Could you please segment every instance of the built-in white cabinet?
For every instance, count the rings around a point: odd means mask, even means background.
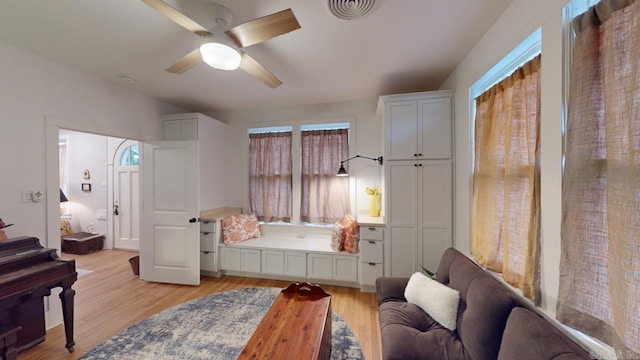
[[[226,175],[224,171],[226,154],[226,124],[199,113],[187,113],[162,116],[164,141],[197,141],[198,153],[198,173],[193,175],[198,177],[198,198],[200,213],[200,267],[202,275],[213,276],[219,276],[218,255],[218,241],[221,234],[221,229],[219,223],[219,218],[204,218],[201,212],[223,208],[226,204]]]
[[[229,247],[220,247],[221,269],[226,270],[231,270],[254,273],[261,273],[261,252],[257,249],[244,249]]]
[[[424,267],[432,271],[436,270],[443,252],[453,244],[453,135],[453,91],[437,91],[418,93],[382,96],[378,104],[378,114],[382,116],[385,129],[385,211],[386,233],[384,255],[384,275],[389,276],[408,276]]]
[[[360,250],[361,272],[361,289],[364,291],[373,291],[376,279],[384,275],[384,226],[360,226]]]
[[[311,281],[323,280],[334,281],[342,283],[355,283],[359,282],[358,271],[359,256],[354,255],[296,250],[248,248],[220,245],[220,263],[221,269],[230,272],[235,275],[243,275],[240,273],[251,273],[252,275],[279,276],[286,278],[292,278],[307,279]]]
[[[418,93],[402,95],[393,95],[382,97],[384,104],[385,127],[386,139],[385,160],[428,159],[447,159],[452,157],[452,130],[453,92]]]

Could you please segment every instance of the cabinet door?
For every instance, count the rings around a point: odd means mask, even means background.
[[[306,253],[302,252],[285,252],[284,265],[284,274],[289,276],[302,277],[307,277],[307,270]]]
[[[262,250],[262,274],[269,274],[282,275],[284,272],[284,255],[283,251],[271,250]]]
[[[333,279],[333,259],[332,255],[309,253],[307,256],[307,275],[309,278],[322,279]]]
[[[385,267],[386,275],[399,277],[411,275],[417,267],[417,247],[416,243],[417,229],[417,217],[418,199],[417,192],[418,166],[416,161],[390,161],[385,163],[387,184],[387,224],[385,254]]]
[[[333,278],[336,280],[356,282],[358,281],[357,267],[358,265],[358,257],[351,256],[347,256],[333,255],[333,262],[334,274]]]
[[[236,248],[220,247],[220,266],[222,270],[241,270],[241,262],[240,249]]]
[[[452,101],[450,97],[425,100],[418,101],[419,137],[418,141],[419,157],[422,159],[446,159],[451,158],[452,150],[451,132],[452,124]]]
[[[385,160],[392,160],[411,159],[416,158],[418,146],[418,122],[417,120],[418,116],[417,101],[398,101],[386,104],[385,109],[387,145]]]
[[[431,271],[436,272],[442,255],[446,249],[452,246],[452,172],[451,161],[423,161],[419,171],[419,185],[420,206],[418,210],[419,218],[419,237],[420,241],[418,245],[419,263]]]
[[[241,249],[241,271],[257,273],[261,273],[261,250],[253,249]]]

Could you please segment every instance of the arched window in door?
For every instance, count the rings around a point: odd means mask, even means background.
[[[123,152],[121,157],[120,160],[120,164],[121,166],[125,166],[138,165],[139,163],[139,152],[138,145],[131,145]]]

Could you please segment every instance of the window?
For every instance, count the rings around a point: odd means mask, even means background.
[[[138,145],[132,145],[125,149],[125,150],[122,155],[120,161],[120,165],[123,166],[134,166],[139,164],[139,150]]]
[[[301,184],[301,221],[312,223],[332,223],[342,218],[349,210],[349,199],[348,178],[336,176],[341,160],[349,158],[348,129],[334,129],[332,130],[312,130],[302,131],[302,147],[301,151],[302,157]]]
[[[292,215],[292,162],[291,158],[292,142],[292,131],[281,131],[279,132],[257,133],[250,133],[249,138],[250,155],[249,176],[249,211],[257,214],[259,221],[274,222],[281,221],[290,223]]]
[[[565,139],[565,161],[562,204],[562,250],[557,315],[559,321],[598,339],[613,347],[617,356],[625,359],[640,358],[640,226],[640,156],[640,61],[640,25],[640,3],[604,0],[576,18],[573,23],[575,34],[570,76]]]
[[[349,157],[349,123],[323,124],[258,128],[249,129],[249,210],[256,213],[261,221],[270,222],[329,224],[341,219],[350,210],[349,193],[349,180],[336,176],[341,161]]]
[[[512,65],[525,54],[529,59],[533,51],[534,56],[501,80],[495,82],[497,74],[504,73],[505,68],[502,64],[498,71],[495,67],[482,82],[492,85],[481,94],[479,85],[472,86],[470,94],[479,94],[474,98],[475,109],[474,157],[472,212],[472,255],[479,264],[490,270],[501,274],[505,282],[521,290],[523,295],[539,305],[540,300],[539,277],[539,167],[540,79],[541,57],[539,50],[539,32],[525,41],[524,51],[519,51],[518,56],[510,55],[505,63]]]

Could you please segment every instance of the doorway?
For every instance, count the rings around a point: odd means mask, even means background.
[[[68,203],[61,204],[62,218],[69,221],[74,232],[88,232],[105,234],[105,249],[116,248],[135,251],[139,250],[140,217],[139,204],[140,187],[138,165],[139,160],[138,141],[72,130],[58,129],[59,161],[58,173],[60,180],[60,188],[69,199]],[[114,206],[118,205],[117,212]]]

